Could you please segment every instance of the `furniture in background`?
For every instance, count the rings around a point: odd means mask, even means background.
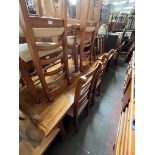
[[[135,153],[135,93],[134,95],[135,89],[134,91],[135,83],[135,75],[134,53],[132,59],[130,62],[128,67],[127,72],[126,78],[124,86],[124,95],[122,100],[123,106],[122,104],[122,109],[119,122],[117,135],[116,140],[114,146],[114,155],[134,155]]]

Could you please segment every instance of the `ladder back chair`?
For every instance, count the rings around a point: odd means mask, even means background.
[[[86,63],[89,59],[91,64],[93,46],[94,44],[94,39],[96,28],[96,22],[98,22],[100,15],[101,8],[102,4],[102,0],[99,0],[98,5],[96,8],[95,16],[94,13],[93,15],[94,11],[95,5],[93,0],[89,1],[90,0],[77,0],[76,9],[76,21],[75,19],[73,23],[76,24],[80,24],[81,29],[81,33],[78,35],[72,35],[67,37],[67,42],[68,48],[72,50],[72,56],[74,61],[75,71],[76,73],[78,70],[78,50],[80,50],[80,70],[83,71],[83,57],[86,58]],[[46,11],[44,11],[46,16],[51,16],[53,15],[57,17],[60,17],[63,9],[64,8],[64,4],[62,4],[61,0],[51,0],[53,1],[46,0],[48,1],[43,0],[44,6],[42,4],[42,8]],[[68,10],[66,13],[69,18],[69,11],[70,13],[69,7],[69,3],[67,0],[65,4],[68,8]],[[68,24],[70,24],[70,21],[68,21]],[[86,38],[87,34],[88,36],[86,40]],[[89,12],[89,16],[88,18],[88,14]],[[57,12],[56,10],[57,7]],[[82,10],[82,15],[81,13]],[[86,22],[89,21],[88,23]]]
[[[102,57],[101,62],[105,65],[105,69],[106,69],[108,62],[108,58],[105,53]]]
[[[95,40],[95,45],[93,46],[96,46],[96,50],[94,54],[94,55],[95,60],[98,56],[99,57],[104,54],[105,50],[104,52],[105,46],[105,37],[107,37],[108,32],[108,28],[106,24],[101,24],[98,30]]]
[[[87,111],[87,116],[89,112],[89,107],[91,95],[91,93],[94,82],[95,75],[98,69],[99,65],[99,64],[95,66],[92,70],[85,74],[80,77],[76,85],[74,100],[73,106],[72,107],[68,112],[67,114],[73,118],[74,123],[75,127],[75,131],[78,131],[78,118],[82,111],[86,109]]]
[[[95,76],[94,85],[92,89],[91,95],[92,97],[91,96],[92,101],[92,105],[94,105],[94,98],[97,92],[97,96],[101,95],[100,94],[100,89],[101,81],[106,69],[107,63],[108,62],[107,59],[108,61],[107,57],[104,56],[102,59],[103,60],[99,62],[98,70],[97,71]]]
[[[68,71],[68,64],[66,40],[66,25],[65,16],[64,19],[63,19],[47,17],[31,16],[30,17],[27,8],[26,1],[24,0],[20,0],[20,18],[22,22],[21,23],[24,33],[25,38],[27,43],[23,45],[26,50],[24,49],[23,55],[22,53],[20,57],[24,60],[27,61],[32,60],[34,65],[40,81],[46,97],[50,102],[51,98],[52,97],[53,97],[61,92],[67,85],[70,81]],[[43,40],[47,40],[48,40],[52,38],[54,36],[58,37],[58,42],[49,42]],[[42,42],[38,42],[38,38],[44,41]],[[46,65],[47,69],[43,69]],[[26,55],[26,58],[21,56]],[[66,14],[64,9],[64,15]]]
[[[111,64],[111,60],[112,61],[114,54],[115,56],[116,50],[112,49],[107,53],[105,53],[102,57],[102,58],[98,59],[102,61],[102,62],[106,61],[104,60],[104,56],[107,60],[106,65],[106,68],[107,72]]]
[[[134,40],[130,47],[127,53],[127,55],[124,62],[128,63],[130,60],[132,56],[133,52],[135,49],[135,42]]]
[[[113,49],[112,49],[107,53],[103,54],[101,58],[100,56],[97,60],[105,61],[103,60],[106,58],[108,62],[111,60],[116,51]]]
[[[77,0],[76,9],[76,19],[72,20],[70,19],[69,21],[69,18],[67,22],[80,24],[81,30],[76,36],[68,36],[67,42],[68,42],[67,44],[71,46],[75,45],[76,46],[73,48],[73,52],[78,51],[79,49],[80,57],[80,70],[83,71],[83,63],[84,61],[91,64],[92,60],[92,54],[94,45],[95,37],[98,27],[98,23],[100,15],[101,8],[102,4],[102,0],[99,0],[96,12],[96,14],[90,18],[90,15],[88,18],[88,13],[93,13],[94,2],[93,1],[85,0]],[[76,47],[79,47],[77,51]],[[78,54],[76,54],[77,56],[78,58]],[[73,43],[76,42],[75,44]],[[93,17],[95,18],[92,18]],[[76,63],[77,65],[77,62]]]
[[[121,53],[123,47],[125,43],[124,41],[121,45],[120,44],[116,51],[114,58],[115,64],[117,64],[119,57]]]
[[[84,3],[88,3],[88,2],[84,1],[82,2],[80,6],[82,14],[80,14],[81,22],[82,31],[81,34],[80,51],[80,70],[83,71],[83,58],[86,58],[86,63],[89,59],[90,65],[92,62],[92,55],[94,46],[95,38],[96,35],[98,30],[98,23],[100,16],[101,8],[102,4],[102,0],[99,0],[98,2],[98,6],[97,6],[95,11],[96,11],[94,15],[93,14],[93,19],[88,16],[88,14],[93,8],[92,6],[94,5],[92,1],[89,1],[89,3],[88,10],[85,9],[86,4],[82,4]],[[83,12],[86,11],[85,13]]]

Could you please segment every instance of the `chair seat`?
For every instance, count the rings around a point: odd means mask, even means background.
[[[72,46],[74,43],[75,36],[67,36],[67,45]],[[78,36],[76,36],[76,40],[78,45],[80,45],[80,37]],[[87,43],[91,41],[87,39],[86,41],[85,39],[85,43]]]
[[[81,105],[80,108],[78,110],[78,116],[79,116],[86,106],[88,102],[88,98],[83,105],[82,103],[82,107]],[[73,108],[74,104],[67,113],[67,115],[71,116],[72,118],[73,116]]]
[[[29,49],[27,43],[22,43],[24,44],[19,44],[19,57],[26,62],[28,62],[32,60],[31,53],[30,55]],[[48,55],[52,53],[57,52],[62,50],[62,46],[61,46],[58,48],[53,50],[45,51],[39,51],[38,54],[39,52],[39,57],[47,56]],[[40,46],[47,46],[56,44],[57,43],[42,42],[37,42],[36,44]]]

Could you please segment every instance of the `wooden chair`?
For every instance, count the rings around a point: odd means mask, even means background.
[[[104,54],[105,50],[104,52],[105,46],[105,38],[108,32],[108,28],[106,24],[101,24],[98,30],[98,32],[96,36],[95,41],[97,49],[97,53],[94,53],[94,55],[95,59],[99,57]]]
[[[96,74],[93,87],[92,88],[91,97],[92,95],[92,105],[94,105],[94,98],[97,92],[97,96],[101,95],[100,94],[100,87],[102,78],[105,72],[107,66],[108,60],[106,56],[103,56],[102,60],[99,64],[98,69],[96,73]]]
[[[120,46],[119,44],[119,47],[117,49],[113,58],[113,62],[114,60],[116,65],[118,61],[118,59],[119,57],[122,49],[125,43],[124,41]]]
[[[66,21],[64,16],[64,19],[53,18],[45,17],[31,16],[30,17],[27,9],[26,0],[20,0],[20,17],[21,25],[23,29],[24,35],[27,43],[20,45],[24,49],[20,56],[20,58],[26,62],[32,61],[37,73],[45,95],[48,100],[51,100],[51,97],[53,97],[63,91],[64,89],[70,81],[68,71],[68,58],[67,49],[66,42],[67,44],[66,29]],[[52,37],[56,37],[58,38],[57,42],[49,42],[49,41]],[[46,65],[47,69],[43,69]],[[64,11],[64,15],[66,15],[65,10]],[[49,68],[50,65],[50,70]]]
[[[75,67],[75,71],[77,72],[79,67],[78,63],[79,57],[78,55],[80,54],[80,70],[83,71],[83,59],[85,58],[86,61],[86,58],[90,60],[91,54],[91,50],[93,47],[93,43],[92,43],[95,30],[96,26],[96,23],[94,22],[87,22],[87,27],[85,31],[82,27],[80,23],[81,30],[80,33],[76,32],[72,35],[67,36],[67,47],[72,50],[74,61]],[[86,35],[84,40],[83,38],[85,34],[83,33],[87,33],[87,38]],[[78,24],[78,21],[77,22]]]
[[[81,32],[76,35],[75,32],[73,35],[69,35],[67,38],[67,42],[68,48],[72,50],[72,56],[74,63],[75,68],[75,72],[77,72],[79,67],[78,64],[78,52],[80,49],[80,70],[83,71],[83,57],[88,59],[86,61],[90,59],[90,63],[91,63],[93,47],[94,43],[94,39],[97,24],[96,26],[97,21],[98,22],[100,15],[101,8],[102,4],[102,0],[99,0],[98,5],[95,10],[96,12],[94,16],[94,11],[95,5],[93,0],[89,1],[90,0],[77,0],[76,11],[76,19],[72,20],[68,19],[67,24],[72,24],[77,25],[79,24],[81,28]],[[42,8],[42,12],[44,12],[44,15],[48,16],[52,16],[59,17],[62,15],[62,11],[64,7],[64,6],[61,1],[63,0],[55,0],[49,1],[49,0],[45,2],[44,3],[44,7],[43,5],[40,7],[38,8]],[[67,16],[70,17],[69,14],[70,10],[69,9],[68,1],[65,2],[66,6],[68,7]],[[82,9],[82,13],[81,15],[81,11]],[[89,37],[84,37],[87,36]]]
[[[68,8],[66,14],[67,12],[66,16],[69,17],[70,17],[70,13],[69,4],[68,0],[64,1],[66,2],[64,4],[63,0],[42,0],[42,1],[37,3],[36,1],[35,3],[35,7],[37,11],[38,9],[37,14],[39,16],[45,16],[58,18],[62,18],[64,16],[63,13],[63,9]],[[69,36],[74,34],[75,36],[75,30],[76,28],[77,30],[76,25],[73,25],[67,24],[67,29],[69,32],[68,31]],[[77,52],[73,52],[75,53],[72,53],[72,56],[74,63],[76,73],[78,69],[77,65],[78,66],[77,62],[78,60],[77,61],[77,56],[75,56]],[[68,48],[74,51],[73,48],[76,49],[76,45],[75,47],[73,43],[72,42],[72,46],[68,45]],[[69,58],[71,58],[70,56]]]
[[[75,127],[75,131],[77,132],[79,128],[78,125],[78,118],[82,111],[85,109],[87,110],[87,116],[89,112],[89,107],[91,95],[92,87],[95,79],[94,79],[99,66],[99,64],[97,64],[92,70],[80,77],[76,85],[74,100],[74,102],[72,108],[66,113],[73,118]]]
[[[129,62],[132,56],[133,52],[135,49],[135,41],[134,41],[129,49],[126,57],[124,62],[127,63]]]
[[[78,31],[76,36],[68,36],[67,42],[68,46],[72,47],[73,50],[71,51],[76,52],[79,50],[80,56],[80,70],[83,71],[83,66],[84,58],[86,61],[84,62],[90,62],[91,65],[92,59],[92,54],[94,45],[95,37],[96,34],[98,29],[98,22],[102,4],[102,0],[99,1],[98,6],[96,12],[96,14],[91,16],[89,15],[88,17],[88,13],[92,14],[93,6],[93,1],[85,0],[86,1],[82,0],[83,1],[78,0],[77,2],[76,11],[76,19],[68,19],[68,23],[75,24],[79,24],[81,28],[81,30],[79,34]],[[78,58],[76,58],[76,65],[78,64]],[[78,57],[78,53],[74,54]],[[78,66],[75,66],[76,70],[78,67]],[[81,13],[82,11],[82,15]],[[79,49],[76,49],[77,48]]]
[[[106,70],[108,70],[110,66],[114,55],[115,55],[116,51],[117,50],[111,49],[109,52],[104,54],[107,59],[108,59],[107,63]]]
[[[102,61],[105,65],[106,69],[107,72],[111,64],[111,60],[112,61],[114,54],[115,56],[116,50],[112,49],[107,53],[105,53],[96,60]]]

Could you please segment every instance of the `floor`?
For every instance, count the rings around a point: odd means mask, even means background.
[[[71,117],[66,117],[64,121],[65,127],[67,134],[65,141],[62,141],[59,135],[57,137],[55,141],[50,145],[44,155],[113,155],[113,147],[115,140],[120,113],[121,109],[121,104],[123,85],[126,70],[126,66],[122,62],[121,58],[116,66],[111,66],[110,68],[103,78],[101,86],[101,96],[95,98],[95,105],[91,108],[88,117],[84,112],[80,117],[80,123],[79,121],[80,129],[77,135],[74,131]]]

